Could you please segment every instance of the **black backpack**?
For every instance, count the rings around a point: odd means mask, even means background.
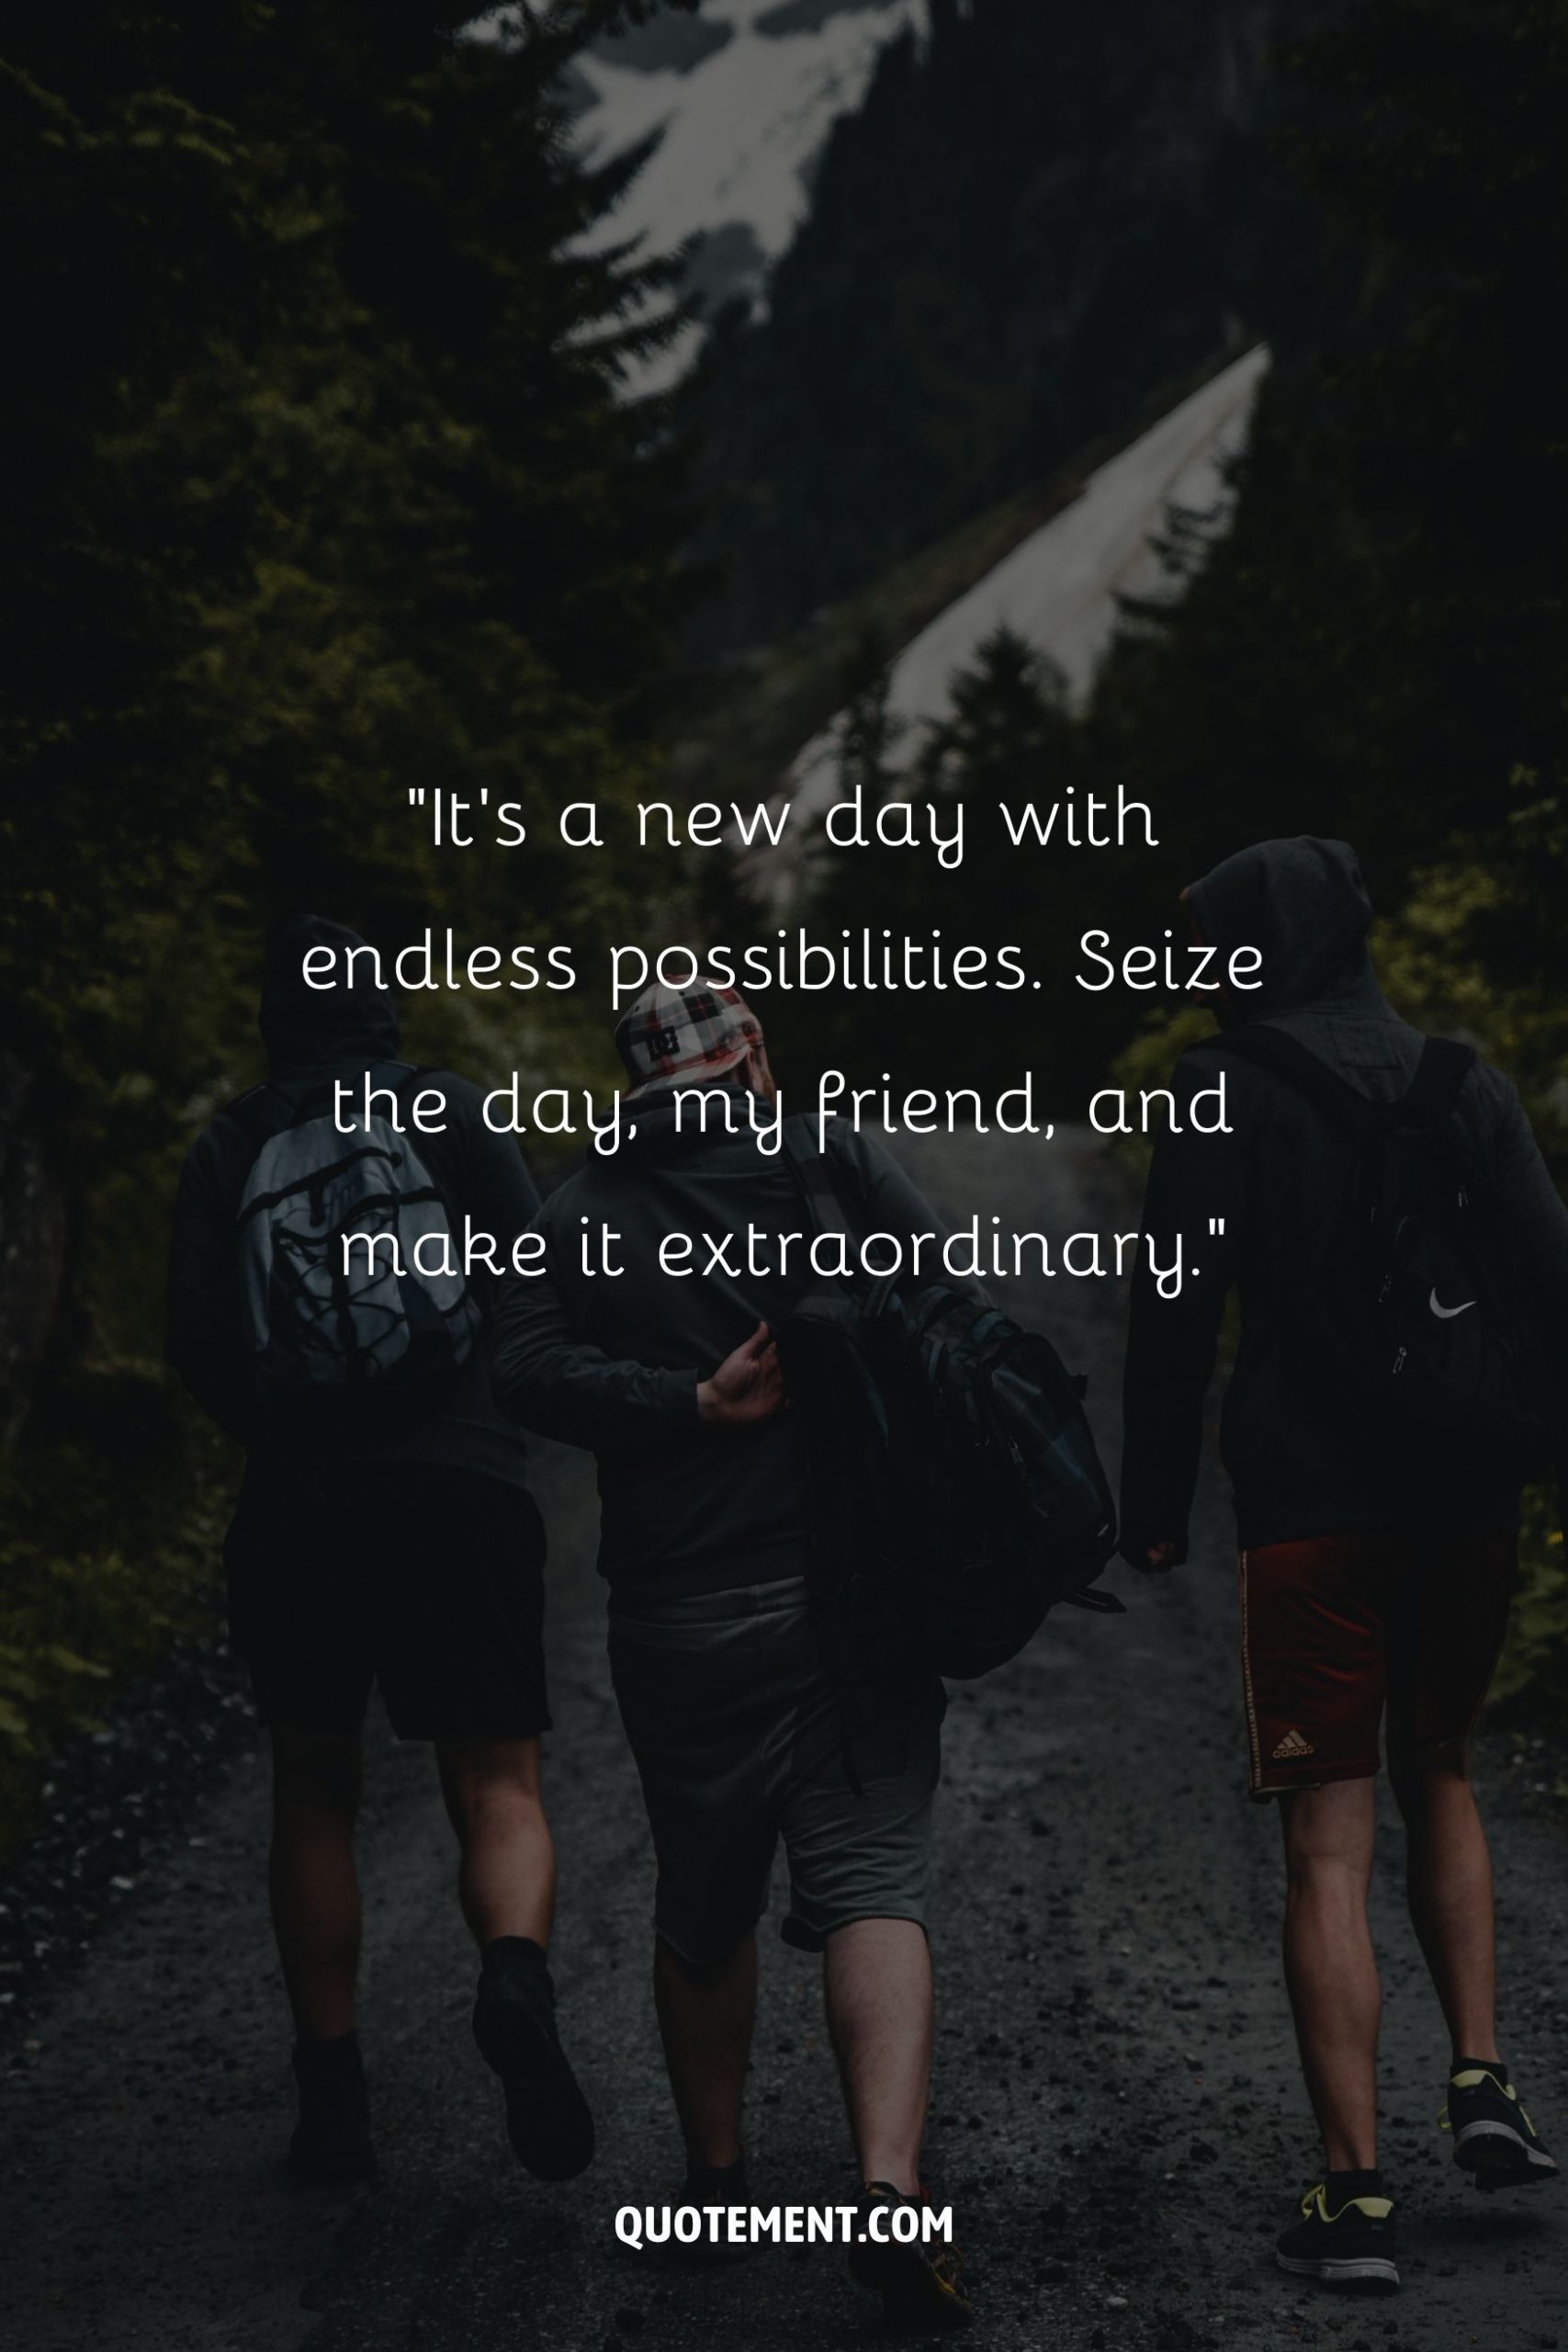
[[[236,1221],[241,1323],[258,1413],[322,1442],[410,1420],[436,1406],[471,1353],[483,1313],[462,1272],[447,1204],[408,1135],[378,1114],[344,1134],[334,1124],[331,1081],[259,1087],[231,1111],[253,1150]],[[425,1074],[399,1062],[371,1069],[371,1085],[402,1094]]]
[[[1314,1378],[1329,1383],[1344,1402],[1346,1425],[1369,1447],[1412,1461],[1452,1459],[1456,1449],[1484,1452],[1521,1465],[1540,1444],[1540,1421],[1517,1292],[1490,1186],[1454,1115],[1459,1095],[1476,1057],[1470,1048],[1450,1041],[1427,1038],[1407,1091],[1393,1102],[1372,1102],[1286,1031],[1261,1024],[1221,1033],[1208,1045],[1265,1067],[1312,1103],[1354,1147],[1351,1178],[1338,1219],[1308,1238],[1287,1277]]]
[[[1115,1547],[1115,1508],[1083,1408],[1084,1383],[1069,1374],[1048,1340],[943,1281],[908,1287],[893,1278],[815,1287],[776,1332],[793,1421],[801,1432],[811,1493],[813,1613],[828,1666],[841,1679],[896,1684],[935,1674],[961,1680],[985,1674],[1019,1653],[1059,1600],[1111,1612],[1123,1604],[1090,1589]],[[818,1233],[849,1230],[828,1162],[785,1124],[784,1148]]]

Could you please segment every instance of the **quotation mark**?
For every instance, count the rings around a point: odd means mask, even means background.
[[[1211,1217],[1208,1222],[1208,1229],[1211,1237],[1218,1237],[1224,1235],[1225,1228],[1225,1220],[1222,1217]]]
[[[423,808],[426,800],[426,787],[409,787],[408,797],[411,806]]]

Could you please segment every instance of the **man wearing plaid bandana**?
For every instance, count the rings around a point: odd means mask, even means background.
[[[678,1235],[802,1234],[806,1211],[777,1136],[777,1096],[760,1023],[737,990],[699,978],[684,989],[649,986],[620,1021],[615,1039],[628,1080],[626,1135],[614,1154],[592,1153],[541,1212],[546,1270],[502,1285],[496,1382],[506,1408],[530,1427],[592,1450],[598,1462],[613,1680],[641,1780],[657,1857],[655,1996],[687,2162],[687,2199],[722,2208],[748,2205],[741,2111],[756,2001],[757,1931],[781,1839],[791,1882],[784,1940],[824,1955],[826,2005],[868,2205],[897,2209],[919,2199],[919,2149],[930,2086],[933,1992],[924,1923],[943,1695],[940,1683],[897,1691],[836,1689],[826,1677],[807,1625],[806,1481],[772,1336],[811,1282],[807,1251],[762,1250],[770,1273],[660,1265],[660,1245]],[[968,2314],[950,2246],[890,2240],[856,2248],[851,2264],[896,2320],[919,2325],[960,2324]],[[883,1148],[835,1121],[825,1143],[836,1190],[868,1231],[930,1232],[933,1212]],[[606,1227],[617,1237],[617,1275],[584,1271],[581,1237]]]

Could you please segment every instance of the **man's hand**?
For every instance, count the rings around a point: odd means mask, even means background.
[[[784,1387],[775,1343],[765,1321],[719,1365],[709,1378],[699,1383],[696,1393],[699,1417],[706,1422],[737,1426],[760,1423],[776,1415],[785,1406]]]
[[[1148,1544],[1141,1543],[1122,1550],[1122,1557],[1140,1573],[1150,1576],[1168,1574],[1179,1564],[1183,1547],[1174,1540]]]

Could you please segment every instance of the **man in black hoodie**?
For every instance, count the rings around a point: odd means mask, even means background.
[[[1253,1795],[1280,1798],[1287,1865],[1286,1971],[1308,2090],[1323,2136],[1326,2174],[1279,2245],[1282,2267],[1337,2283],[1397,2285],[1392,2206],[1377,2171],[1375,2051],[1381,1995],[1367,1921],[1380,1726],[1386,1720],[1389,1774],[1408,1830],[1410,1908],[1452,2038],[1449,2110],[1458,2162],[1490,2188],[1545,2179],[1555,2169],[1514,2091],[1495,2043],[1493,1898],[1488,1849],[1470,1783],[1468,1740],[1504,1640],[1513,1578],[1521,1470],[1500,1445],[1459,1443],[1418,1454],[1374,1437],[1311,1342],[1314,1292],[1333,1295],[1339,1271],[1321,1255],[1344,1232],[1358,1167],[1357,1142],[1303,1083],[1214,1041],[1179,1064],[1171,1131],[1156,1137],[1145,1203],[1145,1229],[1166,1248],[1179,1232],[1197,1241],[1198,1270],[1175,1299],[1163,1299],[1139,1261],[1126,1373],[1122,1549],[1134,1566],[1158,1574],[1184,1561],[1207,1394],[1227,1291],[1239,1290],[1239,1345],[1224,1403],[1221,1445],[1239,1518],[1244,1687]],[[1284,1035],[1371,1102],[1393,1103],[1410,1089],[1427,1042],[1385,1003],[1365,945],[1371,910],[1352,851],[1344,843],[1303,838],[1261,843],[1227,860],[1185,895],[1197,936],[1225,956],[1243,944],[1261,951],[1260,988],[1220,1000],[1221,1030],[1258,1023]],[[1568,1357],[1568,1221],[1513,1087],[1492,1068],[1472,1062],[1448,1113],[1468,1181],[1512,1266],[1510,1289],[1533,1333],[1549,1395],[1561,1396]],[[1213,1093],[1194,1125],[1193,1096],[1224,1080],[1225,1130],[1213,1132]],[[1456,1318],[1472,1307],[1433,1288],[1430,1312]]]
[[[805,1604],[808,1539],[804,1473],[770,1334],[811,1284],[804,1246],[782,1264],[781,1236],[808,1237],[811,1225],[777,1136],[776,1094],[759,1024],[735,990],[703,985],[648,990],[623,1020],[616,1039],[631,1081],[629,1133],[552,1194],[541,1217],[547,1272],[502,1283],[496,1369],[500,1395],[527,1425],[595,1452],[602,1507],[601,1568],[610,1585],[609,1660],[624,1723],[640,1771],[657,1860],[655,1998],[686,2154],[688,2199],[730,2211],[749,2202],[741,2144],[743,2091],[756,2005],[757,1940],[775,1846],[786,1848],[792,1896],[784,1939],[824,1957],[826,2006],[864,2188],[863,2210],[880,2242],[855,2248],[851,2264],[897,2318],[945,2326],[968,2316],[950,2253],[941,2243],[892,2244],[886,2233],[919,2202],[919,2165],[931,2064],[932,1984],[924,1919],[943,1695],[940,1683],[896,1692],[834,1689],[818,1659]],[[830,1129],[826,1150],[837,1191],[866,1231],[931,1232],[933,1215],[889,1156],[857,1135]],[[599,1271],[600,1233],[609,1229],[617,1272]]]
[[[367,2100],[354,2018],[361,1909],[354,1856],[362,1718],[374,1682],[400,1737],[434,1740],[444,1797],[460,1846],[459,1902],[483,1957],[473,2025],[482,2053],[502,2077],[513,2150],[537,2177],[570,2177],[592,2159],[592,2121],[560,2047],[546,1958],[554,1895],[554,1852],[539,1792],[539,1735],[547,1726],[542,1648],[544,1540],[519,1431],[491,1396],[490,1304],[457,1277],[427,1283],[375,1275],[354,1304],[340,1207],[384,1216],[389,1193],[413,1231],[461,1239],[465,1216],[506,1249],[535,1215],[538,1197],[514,1141],[486,1127],[479,1091],[450,1071],[415,1071],[398,1059],[398,1014],[371,951],[343,927],[304,916],[280,928],[270,941],[259,1014],[270,1079],[220,1112],[192,1147],[179,1184],[171,1259],[168,1354],[193,1396],[247,1452],[243,1486],[225,1550],[232,1643],[248,1666],[274,1756],[271,1912],[297,2034],[293,2061],[301,2107],[289,2160],[299,2178],[338,2181],[373,2169]],[[372,1134],[364,1113],[369,1086],[381,1126]]]

